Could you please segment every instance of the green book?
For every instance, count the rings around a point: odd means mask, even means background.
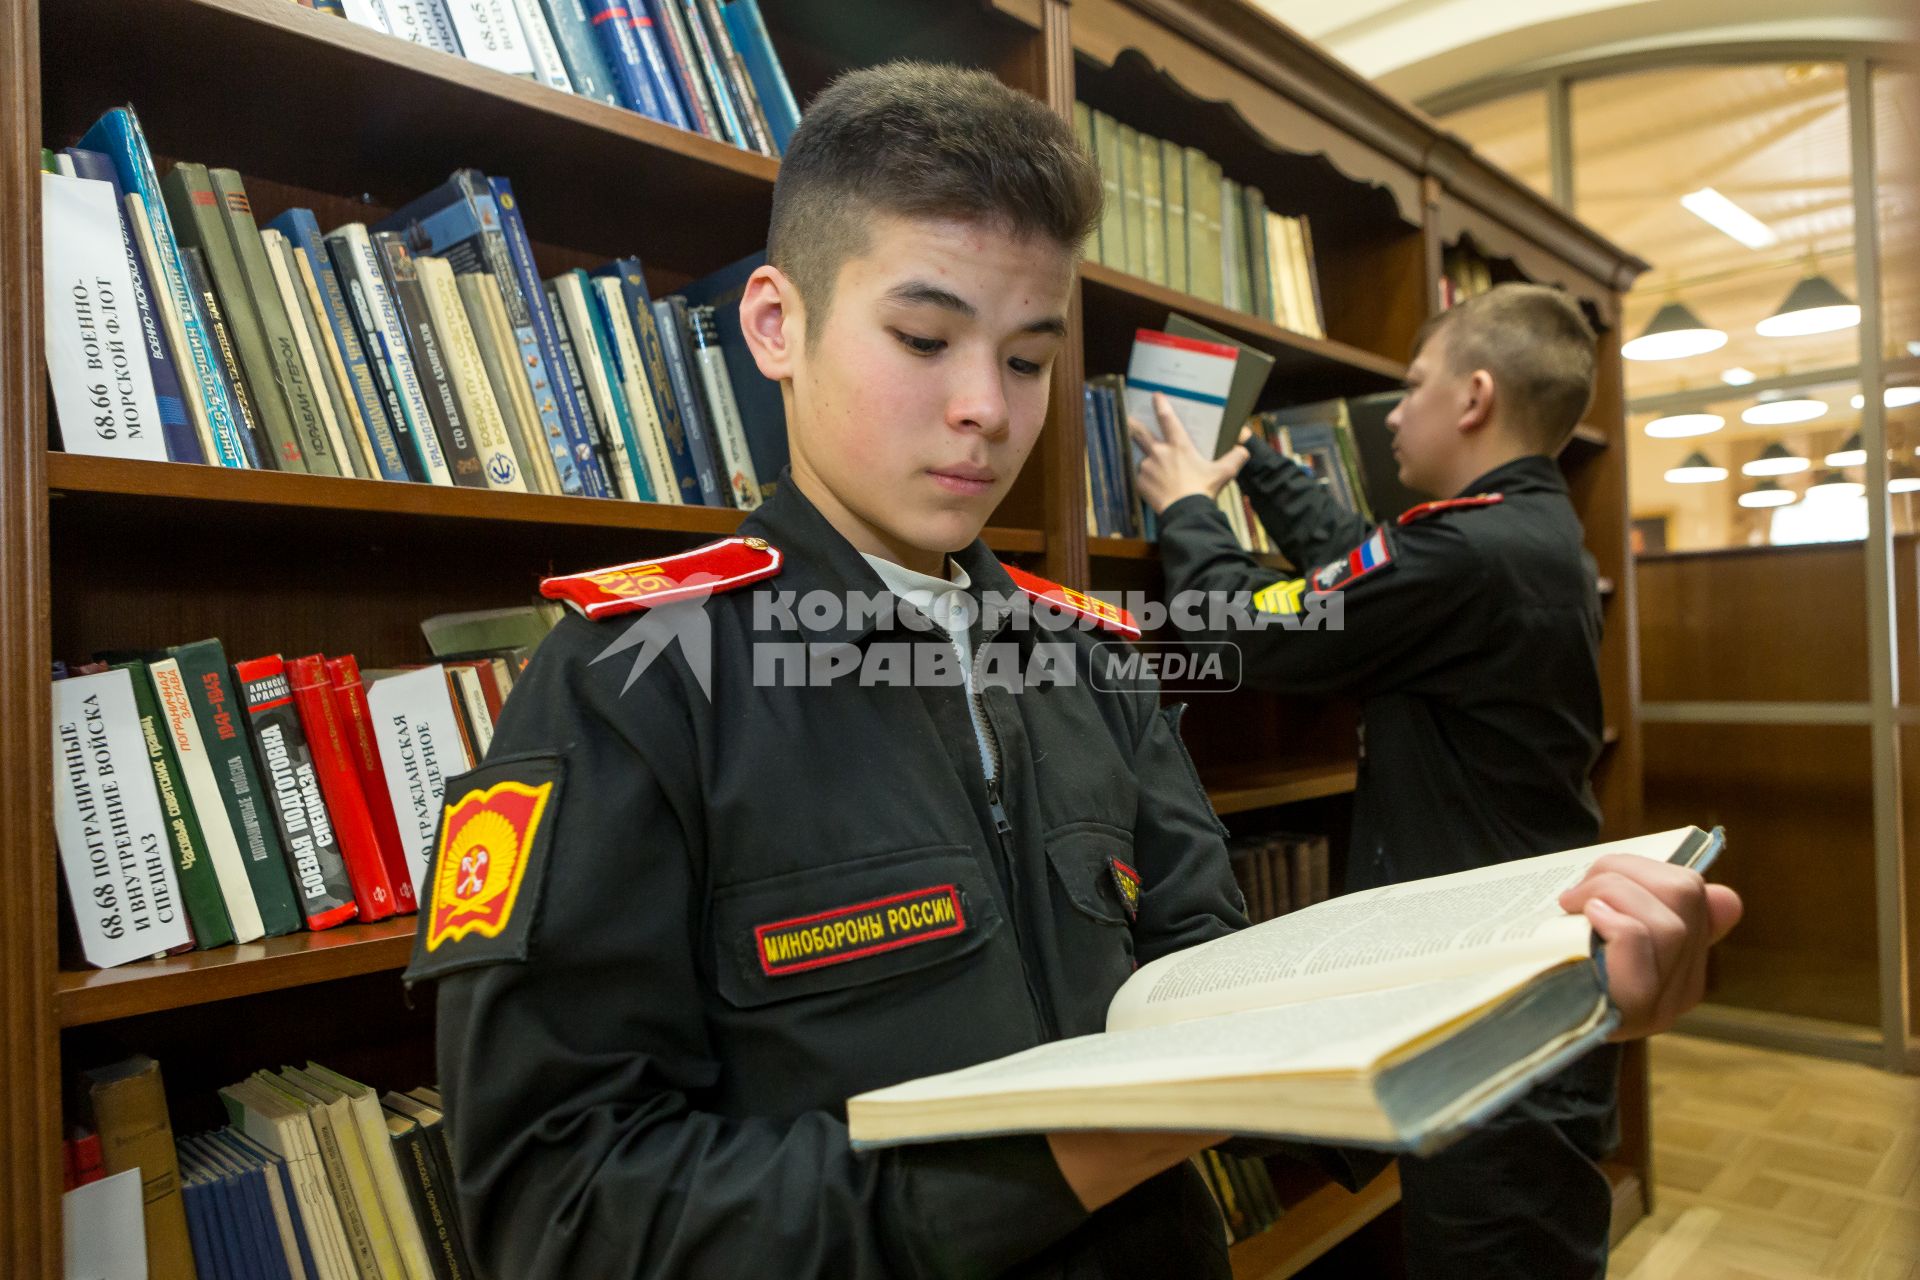
[[[1218,303],[1222,301],[1222,285],[1220,225],[1220,178],[1210,160],[1195,147],[1183,150],[1183,165],[1187,198],[1186,219],[1189,263],[1188,292],[1204,300]]]
[[[1125,270],[1125,250],[1124,209],[1120,185],[1119,124],[1101,111],[1092,111],[1092,124],[1096,158],[1101,178],[1104,199],[1100,233],[1103,265]]]
[[[1159,140],[1143,133],[1137,135],[1137,170],[1141,192],[1142,214],[1142,273],[1146,279],[1163,285],[1168,283],[1165,211],[1162,191],[1163,181]]]
[[[1167,270],[1166,283],[1175,290],[1184,293],[1191,293],[1188,244],[1189,225],[1185,193],[1186,187],[1183,149],[1168,140],[1158,140],[1161,159]]]
[[[1094,159],[1097,167],[1097,154],[1095,146],[1091,109],[1084,102],[1076,101],[1074,105],[1074,122],[1076,137],[1089,158]],[[1103,262],[1101,228],[1097,224],[1088,237],[1083,249],[1085,259],[1096,263]]]
[[[1271,289],[1267,232],[1267,208],[1263,192],[1251,183],[1244,190],[1244,205],[1243,214],[1246,230],[1251,292],[1251,308],[1254,314],[1269,321],[1276,319]]]
[[[58,173],[58,167],[54,152],[44,147],[41,151],[41,171],[49,173]]]
[[[218,201],[205,166],[184,161],[175,165],[160,185],[178,239],[185,248],[197,249],[211,279],[239,362],[229,372],[248,386],[251,402],[272,453],[272,465],[283,471],[309,472],[309,466],[249,284],[218,209]]]
[[[217,638],[172,647],[169,651],[179,665],[191,706],[219,783],[221,797],[241,849],[243,863],[267,934],[272,937],[300,930],[303,922],[286,861],[246,731],[246,710],[238,699],[223,647]]]
[[[343,475],[341,461],[336,458],[316,390],[310,378],[261,237],[239,174],[231,169],[208,170],[220,217],[232,244],[266,339],[274,372],[287,403],[298,440],[311,473],[329,475]]]
[[[1244,271],[1245,263],[1243,211],[1243,190],[1238,183],[1223,178],[1220,185],[1222,219],[1223,303],[1236,310],[1250,311],[1250,290],[1246,284]]]
[[[1140,155],[1140,140],[1138,132],[1130,126],[1122,124],[1117,127],[1117,153],[1123,214],[1122,222],[1125,241],[1124,269],[1135,276],[1144,276],[1145,270],[1143,189],[1139,171]]]
[[[208,853],[206,842],[166,729],[145,661],[130,660],[112,663],[114,669],[128,670],[138,718],[158,791],[181,892],[193,930],[196,948],[204,949],[233,943],[234,933]]]

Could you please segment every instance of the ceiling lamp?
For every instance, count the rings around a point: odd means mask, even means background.
[[[1655,438],[1683,438],[1708,434],[1721,428],[1725,421],[1722,416],[1710,413],[1687,413],[1663,416],[1649,421],[1645,427],[1646,435]]]
[[[1760,508],[1786,506],[1795,501],[1795,496],[1793,492],[1780,486],[1772,480],[1767,480],[1748,492],[1740,494],[1737,500],[1740,506],[1751,508]]]
[[[1625,359],[1647,361],[1676,359],[1707,353],[1724,346],[1728,340],[1725,332],[1708,327],[1686,306],[1678,302],[1668,302],[1659,308],[1641,335],[1623,344],[1621,354]]]
[[[1828,406],[1824,401],[1805,397],[1764,400],[1742,412],[1742,421],[1754,425],[1786,425],[1804,422],[1819,418],[1827,412]]]
[[[1748,385],[1756,381],[1758,375],[1743,366],[1735,366],[1722,371],[1720,377],[1723,383],[1733,386],[1741,386]]]
[[[1883,393],[1883,405],[1887,408],[1898,408],[1920,403],[1920,386],[1895,386],[1886,388]],[[1850,404],[1856,410],[1864,408],[1865,398],[1862,393],[1856,393],[1851,397]]]
[[[1863,483],[1847,480],[1839,471],[1824,471],[1805,492],[1807,499],[1826,500],[1862,497],[1866,491]]]
[[[1743,465],[1742,473],[1749,476],[1775,476],[1795,473],[1808,469],[1810,465],[1809,459],[1789,453],[1781,444],[1776,442],[1768,446],[1759,457]]]
[[[1810,272],[1792,290],[1776,312],[1756,325],[1759,335],[1775,338],[1819,334],[1856,326],[1860,323],[1860,308],[1824,275]]]
[[[1920,473],[1916,473],[1909,469],[1900,474],[1890,478],[1887,485],[1887,490],[1890,494],[1920,491]]]
[[[1695,451],[1678,466],[1665,471],[1664,477],[1668,482],[1678,484],[1695,484],[1716,482],[1726,479],[1728,475],[1727,469],[1714,464],[1703,452]]]
[[[1826,455],[1825,462],[1828,467],[1839,468],[1864,465],[1866,457],[1861,435],[1858,431],[1849,436],[1840,449]]]

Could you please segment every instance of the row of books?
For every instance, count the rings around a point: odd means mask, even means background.
[[[662,122],[770,156],[782,155],[799,119],[799,109],[755,0],[294,0],[362,25],[508,73],[639,113]]]
[[[445,781],[483,759],[501,708],[538,637],[558,616],[551,607],[525,609],[521,643],[425,666],[361,671],[353,655],[264,656],[230,664],[220,640],[210,639],[151,653],[116,653],[53,672],[56,840],[81,953],[89,964],[105,967],[160,954],[377,920],[416,911],[433,849]],[[462,615],[427,623],[428,635],[444,644],[472,642]]]
[[[1090,259],[1218,304],[1252,314],[1304,335],[1325,337],[1324,317],[1308,219],[1271,212],[1259,187],[1226,178],[1222,166],[1200,150],[1153,137],[1083,103],[1075,103],[1075,121],[1080,140],[1097,161],[1105,194],[1104,217],[1085,249]]]
[[[1236,839],[1229,846],[1230,867],[1246,901],[1249,924],[1261,923],[1328,899],[1331,895],[1328,839],[1322,834],[1276,834]]]
[[[457,1204],[441,1096],[433,1087],[382,1092],[317,1063],[255,1073],[218,1090],[229,1124],[204,1133],[175,1137],[158,1062],[138,1054],[83,1074],[86,1120],[69,1151],[100,1150],[106,1176],[137,1169],[147,1191],[139,1212],[148,1274],[159,1280],[457,1280],[475,1275]],[[98,1174],[69,1180],[69,1233],[128,1230],[131,1224],[89,1219],[89,1213],[111,1213],[110,1202],[73,1196]]]
[[[44,156],[47,359],[62,443],[67,451],[490,489],[752,508],[786,462],[784,415],[777,388],[758,373],[738,328],[738,297],[760,254],[661,299],[651,298],[637,257],[541,279],[511,182],[467,169],[373,226],[350,222],[323,234],[312,210],[291,207],[260,226],[239,173],[182,161],[160,181],[133,109],[108,111],[76,148]]]
[[[1278,1221],[1284,1212],[1265,1162],[1259,1158],[1238,1156],[1209,1149],[1193,1159],[1220,1210],[1227,1242],[1230,1246],[1260,1233]]]
[[[1491,263],[1469,242],[1464,241],[1443,249],[1441,274],[1439,279],[1440,305],[1443,310],[1449,309],[1468,298],[1489,291],[1493,286]]]

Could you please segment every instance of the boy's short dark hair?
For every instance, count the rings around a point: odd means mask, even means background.
[[[1463,375],[1482,368],[1490,373],[1511,427],[1543,453],[1557,454],[1586,413],[1592,399],[1596,364],[1596,335],[1576,303],[1561,290],[1541,285],[1506,283],[1475,296],[1428,320],[1416,339],[1415,356],[1437,332],[1446,334],[1445,355],[1451,372]]]
[[[768,260],[794,281],[807,305],[809,342],[818,334],[841,266],[865,248],[871,215],[957,218],[993,223],[1018,235],[1043,235],[1075,254],[1100,215],[1101,189],[1098,173],[1067,122],[1039,101],[1010,88],[985,72],[898,60],[841,75],[810,103],[782,161],[773,196]]]

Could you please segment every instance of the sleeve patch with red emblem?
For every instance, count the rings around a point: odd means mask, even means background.
[[[736,536],[674,555],[543,580],[540,593],[546,598],[564,601],[582,615],[595,620],[686,599],[704,598],[775,576],[782,568],[782,552],[759,537]]]
[[[1114,882],[1119,891],[1130,921],[1137,919],[1142,883],[1139,872],[1116,856],[1110,856],[1108,860],[1110,871]]]
[[[944,884],[839,907],[805,916],[756,925],[753,930],[755,953],[762,971],[769,977],[779,977],[886,953],[908,946],[964,932],[969,924],[961,895],[956,885]]]
[[[1100,627],[1133,640],[1140,640],[1142,632],[1132,616],[1127,610],[1076,590],[1044,579],[1011,565],[1002,564],[1016,586],[1031,599],[1088,620]]]
[[[1499,493],[1487,493],[1477,495],[1425,502],[1410,508],[1399,517],[1397,523],[1402,526],[1433,515],[1453,510],[1474,509],[1498,505],[1504,501],[1504,495]]]
[[[1391,567],[1394,557],[1393,549],[1383,525],[1377,529],[1360,545],[1345,555],[1322,566],[1311,574],[1309,580],[1313,590],[1323,592],[1343,589],[1369,574]]]
[[[547,870],[563,779],[563,764],[557,755],[536,755],[492,761],[448,783],[434,859],[428,868],[422,915],[406,980],[411,982],[485,964],[526,960],[531,930]]]

